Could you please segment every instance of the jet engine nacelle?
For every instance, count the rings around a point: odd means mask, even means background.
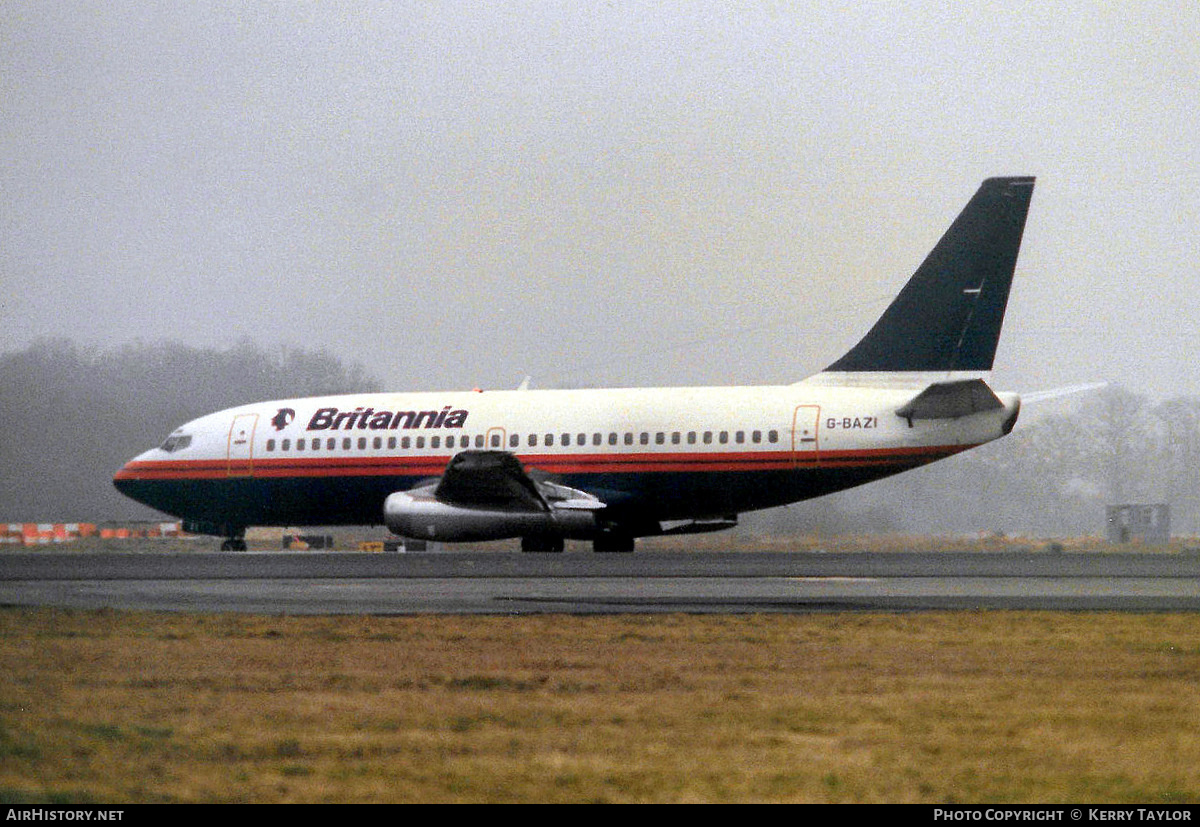
[[[592,510],[567,508],[536,511],[518,511],[468,507],[448,504],[429,495],[398,492],[387,497],[384,506],[384,520],[389,530],[398,535],[411,538],[447,542],[483,541],[533,536],[554,536],[586,539],[595,535],[597,523]]]

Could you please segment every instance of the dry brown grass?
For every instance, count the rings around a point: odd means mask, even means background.
[[[1171,802],[1200,801],[1200,617],[1189,615],[986,613],[770,616],[285,618],[4,609],[0,622],[0,801],[16,802],[311,802],[426,801]]]

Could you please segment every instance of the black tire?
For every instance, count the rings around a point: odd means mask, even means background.
[[[635,540],[632,536],[616,535],[601,535],[594,540],[593,547],[595,552],[600,553],[632,553],[635,549]]]
[[[521,548],[522,552],[536,553],[560,553],[564,551],[565,546],[565,542],[562,537],[544,536],[530,536],[521,538]]]

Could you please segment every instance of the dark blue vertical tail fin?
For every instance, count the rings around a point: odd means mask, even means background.
[[[987,179],[868,334],[847,353],[827,368],[825,372],[874,372],[991,371],[1035,180],[1032,176]]]

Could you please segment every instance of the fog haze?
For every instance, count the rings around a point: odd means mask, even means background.
[[[862,335],[986,176],[1030,173],[1039,179],[997,361],[997,386],[1024,392],[1101,379],[1156,398],[1200,393],[1200,360],[1190,358],[1200,306],[1196,234],[1200,219],[1200,4],[1169,2],[1126,4],[1056,2],[1001,8],[919,3],[635,3],[164,4],[140,2],[6,4],[0,27],[0,353],[54,335],[105,348],[168,339],[204,349],[239,341],[328,350],[399,390],[513,386],[529,373],[535,386],[793,382],[831,362]]]

